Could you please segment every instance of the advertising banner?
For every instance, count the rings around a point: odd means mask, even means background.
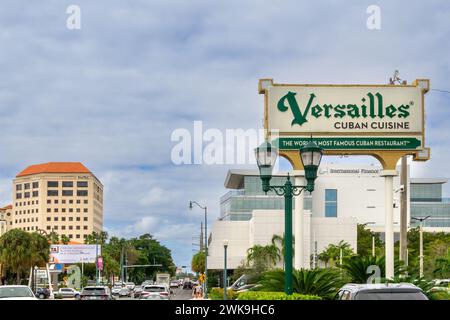
[[[50,263],[62,264],[81,263],[95,263],[97,255],[101,255],[101,245],[98,245],[98,252],[96,249],[96,245],[91,245],[82,244],[78,245],[50,245]]]

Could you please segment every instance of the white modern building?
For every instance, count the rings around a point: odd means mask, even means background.
[[[300,197],[293,201],[293,234],[296,234],[296,228],[303,224],[303,258],[295,262],[295,267],[310,268],[313,252],[319,253],[331,243],[336,244],[343,240],[349,243],[356,252],[357,248],[357,224],[366,224],[369,229],[380,233],[384,239],[385,199],[385,179],[380,175],[382,168],[376,165],[346,165],[322,164],[319,170],[314,192]],[[247,249],[256,244],[263,245],[269,244],[274,234],[282,236],[284,232],[284,199],[270,191],[266,196],[262,191],[259,172],[246,170],[229,170],[224,186],[231,190],[220,199],[221,211],[219,219],[213,224],[210,238],[208,262],[208,269],[223,269],[223,240],[228,240],[228,264],[230,269],[234,269],[244,261],[247,255]],[[442,185],[447,179],[409,179],[409,167],[407,195],[408,199],[407,215],[408,227],[418,226],[410,218],[410,211],[415,216],[423,216],[432,209],[439,213],[435,220],[431,220],[425,231],[450,231],[450,204],[442,199]],[[394,231],[398,236],[400,216],[400,180],[398,175],[394,180]],[[284,184],[287,173],[279,173],[272,178],[271,184]],[[303,210],[303,221],[296,221]]]

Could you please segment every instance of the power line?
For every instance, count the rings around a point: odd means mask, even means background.
[[[444,93],[450,93],[450,91],[446,90],[438,89],[431,89],[432,91],[436,91]]]

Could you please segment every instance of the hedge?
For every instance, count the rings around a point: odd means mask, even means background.
[[[208,295],[211,300],[223,300],[224,292],[223,288],[220,288],[216,287],[211,289]],[[227,299],[231,300],[235,300],[237,296],[236,292],[230,289],[228,289],[227,292]]]
[[[322,300],[322,298],[318,296],[312,295],[304,295],[296,293],[289,295],[283,292],[274,292],[254,291],[247,291],[238,294],[238,300]]]

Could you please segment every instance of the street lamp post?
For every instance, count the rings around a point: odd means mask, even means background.
[[[227,250],[229,241],[228,240],[224,240],[223,242],[224,250],[224,265],[223,278],[224,296],[224,300],[227,300]]]
[[[204,276],[205,274],[204,289],[204,299],[208,299],[207,287],[208,279],[207,269],[208,249],[208,243],[207,222],[207,206],[202,206],[198,203],[195,201],[190,201],[189,204],[189,209],[192,210],[194,204],[200,208],[204,210],[204,219],[205,231],[204,240],[205,260],[205,269]]]
[[[317,176],[317,172],[322,156],[322,149],[315,143],[312,140],[300,149],[301,160],[303,164],[305,172],[305,178],[307,182],[306,186],[296,186],[291,183],[289,173],[285,185],[271,186],[270,181],[272,177],[272,170],[278,155],[278,150],[266,141],[262,145],[255,149],[256,158],[260,173],[260,177],[262,181],[262,188],[264,192],[273,191],[280,196],[284,196],[285,202],[285,255],[284,259],[285,263],[285,281],[284,288],[286,294],[292,294],[292,197],[300,195],[303,190],[311,192],[314,190],[314,183]]]
[[[423,276],[423,257],[424,259],[423,250],[423,221],[431,217],[430,215],[423,218],[419,218],[413,217],[411,218],[420,222],[419,233],[420,238],[419,243],[419,256],[420,264],[419,277],[422,278]]]

